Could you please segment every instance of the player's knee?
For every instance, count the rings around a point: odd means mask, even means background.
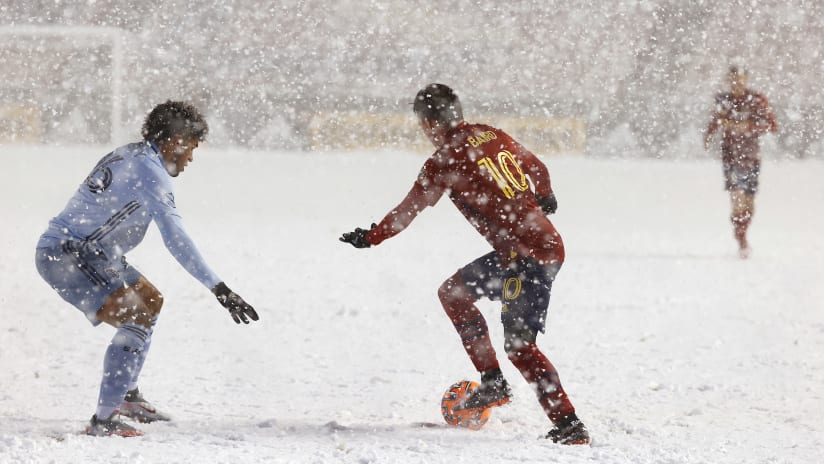
[[[524,326],[519,327],[505,328],[504,339],[504,350],[510,360],[513,361],[519,358],[522,353],[529,351],[534,344],[536,339],[536,335],[534,331]]]
[[[146,305],[148,310],[152,315],[156,317],[160,312],[163,306],[164,298],[162,294],[158,291],[148,296],[144,301]]]
[[[162,308],[164,302],[164,298],[160,291],[153,285],[143,278],[135,286],[145,308],[145,312],[151,317],[156,317]]]
[[[517,365],[517,362],[524,359],[531,352],[529,343],[520,339],[505,341],[504,349],[509,361]]]
[[[468,293],[459,274],[456,273],[441,284],[438,290],[438,297],[444,307],[450,307],[455,301],[464,301],[468,299]]]
[[[517,357],[518,351],[526,345],[525,341],[519,338],[510,338],[505,340],[504,345],[504,350],[507,355],[510,359]]]
[[[142,299],[142,305],[137,306],[134,316],[134,322],[148,329],[152,327],[157,319],[162,303],[162,296],[158,292],[156,295],[149,297],[144,296]]]
[[[163,305],[163,296],[155,287],[143,279],[133,286],[123,288],[110,295],[97,315],[99,320],[115,326],[125,323],[134,323],[149,329],[156,320]]]
[[[735,225],[745,225],[749,223],[751,219],[752,215],[750,211],[743,210],[745,211],[738,211],[733,214],[730,218],[731,222]]]

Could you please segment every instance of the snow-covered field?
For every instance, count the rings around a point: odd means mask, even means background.
[[[406,232],[376,248],[361,251],[338,242],[339,233],[380,219],[407,192],[425,156],[419,153],[255,153],[202,149],[177,183],[177,201],[192,236],[220,276],[260,311],[259,323],[237,327],[219,304],[168,255],[155,230],[129,258],[167,297],[141,383],[144,394],[176,418],[173,423],[145,425],[142,439],[92,438],[77,434],[94,411],[103,352],[113,332],[109,327],[92,328],[81,314],[58,298],[39,278],[33,264],[34,244],[49,220],[108,147],[56,148],[3,146],[0,153],[5,175],[0,190],[0,274],[0,462],[109,463],[441,462],[666,463],[824,463],[824,217],[824,163],[770,161],[765,165],[751,238],[754,253],[749,261],[737,260],[718,163],[710,161],[596,160],[574,157],[547,158],[561,207],[553,220],[565,239],[568,259],[555,284],[547,334],[539,338],[594,438],[592,447],[562,447],[538,438],[551,428],[527,384],[503,357],[502,365],[515,389],[515,402],[496,411],[484,429],[476,432],[442,427],[439,398],[452,381],[477,377],[435,295],[439,283],[457,268],[489,249],[446,199],[421,215]],[[497,347],[502,345],[496,304],[483,304]]]

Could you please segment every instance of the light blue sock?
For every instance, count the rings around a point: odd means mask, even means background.
[[[136,389],[138,385],[138,380],[147,355],[149,349],[151,345],[151,333],[149,333],[146,341],[144,345],[143,350],[139,353],[137,357],[137,361],[132,374],[131,379],[127,388],[127,392]]]
[[[158,318],[156,316],[151,319],[151,328],[147,332],[147,337],[143,349],[139,355],[137,364],[128,387],[128,391],[136,389],[138,385],[138,380],[151,345],[153,330]]]
[[[101,383],[96,415],[100,419],[108,419],[120,405],[126,393],[149,334],[145,327],[131,323],[121,324],[117,330],[105,354],[103,376]]]

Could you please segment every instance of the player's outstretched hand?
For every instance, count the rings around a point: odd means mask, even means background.
[[[538,202],[545,214],[553,214],[557,211],[558,205],[556,197],[554,193],[550,193],[547,197],[537,197]]]
[[[346,243],[350,243],[352,245],[357,248],[367,248],[372,245],[367,241],[366,236],[369,232],[377,226],[375,223],[372,223],[370,229],[356,228],[353,232],[349,232],[343,233],[339,240]]]
[[[243,300],[243,298],[229,289],[224,282],[219,282],[211,291],[216,297],[220,304],[226,308],[229,312],[234,321],[238,324],[242,323],[248,324],[249,320],[258,321],[259,317],[254,308]]]

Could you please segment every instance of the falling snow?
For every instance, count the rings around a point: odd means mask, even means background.
[[[824,312],[822,222],[824,154],[824,3],[806,0],[732,0],[514,1],[182,0],[0,0],[0,156],[6,171],[0,190],[0,245],[0,463],[382,462],[730,463],[824,463]],[[478,379],[437,299],[436,288],[457,268],[489,250],[487,245],[446,201],[424,212],[403,234],[373,249],[356,250],[337,241],[339,234],[377,221],[406,194],[430,149],[409,111],[415,91],[431,81],[449,84],[461,95],[467,120],[498,125],[539,154],[550,170],[560,209],[552,219],[565,240],[567,258],[553,290],[547,333],[537,342],[558,367],[562,381],[594,439],[591,447],[559,447],[539,438],[551,427],[528,386],[505,360],[503,369],[515,392],[514,403],[496,410],[482,431],[448,429],[440,418],[439,397],[457,379]],[[36,240],[95,162],[113,147],[137,140],[142,119],[153,106],[168,99],[189,99],[206,112],[211,131],[178,185],[175,200],[195,241],[213,268],[258,309],[260,323],[237,327],[209,293],[168,255],[155,229],[129,258],[167,298],[140,386],[144,393],[176,419],[171,423],[144,425],[142,439],[96,439],[78,433],[94,411],[103,353],[113,333],[109,327],[94,328],[43,283],[32,264]],[[779,132],[762,137],[763,170],[750,241],[754,254],[746,262],[737,258],[716,150],[701,146],[714,95],[724,89],[724,72],[733,64],[749,69],[751,87],[765,94],[777,114]],[[496,347],[503,346],[497,305],[482,304]]]

